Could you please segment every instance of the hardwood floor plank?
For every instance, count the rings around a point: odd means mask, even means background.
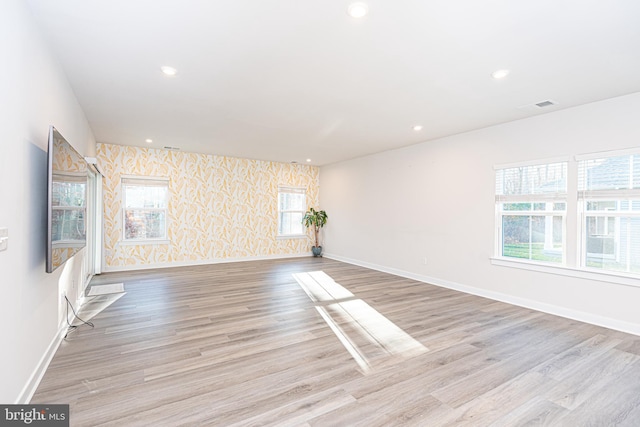
[[[614,350],[599,354],[598,357],[585,357],[586,361],[578,365],[578,369],[573,369],[566,372],[561,378],[558,385],[545,394],[546,398],[557,405],[571,410],[574,409],[596,393],[606,392],[605,388],[613,378],[618,377],[631,364],[640,360],[640,356]]]
[[[429,413],[435,414],[443,404],[431,396],[418,393],[407,393],[397,394],[382,390],[378,393],[358,400],[350,405],[346,405],[323,415],[309,420],[310,426],[361,426],[382,427],[392,425],[407,425],[411,420],[425,422],[424,416]]]
[[[591,426],[618,425],[624,424],[631,425],[638,425],[638,419],[635,415],[640,405],[640,360],[632,363],[617,376],[610,377],[608,382],[598,393],[594,393],[587,399],[560,419],[564,425],[578,425],[587,427]]]
[[[480,423],[487,424],[494,422],[506,413],[511,412],[526,402],[550,389],[555,385],[556,381],[536,372],[524,372],[524,373],[492,389],[461,406],[441,421],[445,424],[474,427]]]
[[[581,369],[583,365],[589,364],[591,360],[612,349],[620,343],[620,339],[612,339],[602,334],[598,334],[593,337],[555,356],[542,366],[538,371],[549,377],[555,378],[560,380],[573,374]]]
[[[272,426],[278,426],[289,425],[291,426],[304,425],[307,420],[315,418],[348,405],[356,401],[354,397],[346,393],[341,387],[337,387],[310,396],[306,398],[298,399],[289,402],[283,405],[254,416],[229,425],[228,427]]]
[[[506,426],[533,427],[562,426],[561,419],[568,413],[567,409],[557,405],[539,396],[537,396],[512,411],[501,417],[489,425],[489,427],[502,427]]]

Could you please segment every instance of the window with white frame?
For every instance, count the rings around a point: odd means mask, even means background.
[[[54,247],[59,245],[68,246],[74,242],[80,242],[81,247],[86,240],[86,226],[85,222],[86,210],[86,193],[87,173],[70,173],[64,174],[54,174],[52,185],[52,242]]]
[[[167,227],[169,183],[168,178],[145,177],[122,177],[123,217],[123,241],[154,241],[167,239]]]
[[[578,160],[578,207],[580,216],[581,234],[580,260],[583,267],[615,272],[632,273],[640,273],[640,154],[626,154],[628,155],[606,156],[594,158],[585,158]]]
[[[306,207],[306,192],[305,188],[278,186],[278,236],[286,237],[289,236],[300,236],[304,235],[304,228],[302,223],[302,219],[305,213]]]
[[[502,168],[496,170],[496,240],[497,256],[558,264],[563,264],[566,257],[566,249],[567,173],[567,162],[553,163]]]

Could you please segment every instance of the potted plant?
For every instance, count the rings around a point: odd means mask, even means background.
[[[319,244],[319,233],[321,228],[326,224],[328,217],[325,211],[323,210],[316,211],[312,206],[305,214],[302,220],[303,225],[308,228],[313,226],[315,235],[315,246],[312,247],[312,252],[314,257],[322,256],[322,248]]]

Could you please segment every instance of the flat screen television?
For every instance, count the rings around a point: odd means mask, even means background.
[[[86,245],[86,196],[88,176],[87,163],[83,156],[78,153],[54,127],[50,125],[48,140],[48,172],[47,235],[46,270],[49,274],[62,265]]]

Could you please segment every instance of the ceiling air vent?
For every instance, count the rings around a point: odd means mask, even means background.
[[[166,146],[162,147],[167,150],[179,151],[181,149],[178,147]]]
[[[546,100],[534,104],[539,108],[543,108],[551,106],[556,105],[556,103],[550,100]]]
[[[557,106],[559,103],[554,100],[549,99],[530,104],[528,104],[517,107],[517,109],[530,113],[539,113],[539,110],[553,106]]]

